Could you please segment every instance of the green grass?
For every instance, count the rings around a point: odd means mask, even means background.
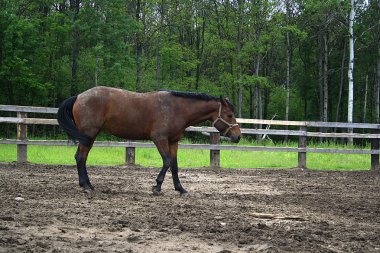
[[[297,166],[298,160],[297,153],[289,152],[265,152],[259,151],[255,152],[249,151],[221,151],[221,166],[225,168],[292,168]],[[307,168],[314,169],[341,170],[366,170],[370,168],[370,155],[362,155],[356,154],[352,155],[340,154],[327,154],[309,153],[307,156]],[[32,163],[47,164],[75,164],[74,155],[77,147],[55,146],[40,146],[28,145],[28,161]],[[120,165],[124,163],[125,159],[125,148],[98,147],[94,147],[89,154],[88,165]],[[209,150],[196,150],[180,149],[178,152],[178,158],[179,166],[183,168],[200,167],[209,166]],[[152,148],[136,148],[136,164],[152,167],[161,167],[162,163],[160,156],[157,150]],[[16,145],[10,145],[0,144],[0,162],[12,162],[17,160]],[[311,144],[312,147],[336,148],[353,148],[351,147],[338,147],[331,144],[323,144],[322,146],[315,144]],[[276,144],[276,146],[296,146],[296,143]],[[253,143],[244,143],[240,145],[255,145]],[[265,146],[274,146],[274,144],[266,143]]]

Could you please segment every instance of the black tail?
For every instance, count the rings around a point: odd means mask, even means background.
[[[58,110],[57,117],[60,126],[71,138],[75,140],[79,140],[80,144],[89,147],[92,145],[92,138],[80,132],[76,126],[73,117],[72,109],[75,102],[77,98],[77,96],[73,96],[73,97],[66,99],[60,106]]]

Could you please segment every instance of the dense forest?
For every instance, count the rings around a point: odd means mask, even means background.
[[[66,98],[98,85],[112,86],[142,92],[164,89],[170,89],[203,92],[217,96],[221,95],[228,96],[237,107],[237,116],[249,118],[331,121],[347,122],[350,88],[353,96],[353,122],[379,122],[380,50],[380,0],[359,1],[343,0],[135,0],[0,0],[0,104],[47,106],[55,107]],[[349,70],[354,71],[351,79]]]

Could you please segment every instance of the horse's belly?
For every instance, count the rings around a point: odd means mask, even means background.
[[[111,134],[120,138],[132,140],[146,140],[150,139],[150,132],[147,126],[143,126],[137,123],[138,124],[129,124],[126,122],[119,122],[111,121],[110,123],[106,122],[103,127],[103,130]]]

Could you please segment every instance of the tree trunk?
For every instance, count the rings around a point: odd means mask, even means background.
[[[344,71],[345,67],[344,67],[346,63],[345,64],[346,52],[347,43],[347,39],[345,36],[344,41],[343,49],[342,53],[341,66],[340,83],[338,99],[336,110],[336,114],[335,121],[338,122],[340,121],[340,116],[339,118],[340,110],[341,100],[343,91],[344,81]],[[335,130],[334,132],[336,132],[336,127]]]
[[[287,47],[286,56],[287,59],[286,64],[287,69],[286,72],[286,96],[285,115],[285,120],[287,121],[289,120],[290,94],[290,84],[291,68],[292,48],[291,39],[291,35],[289,31],[287,31],[286,34],[286,43]],[[287,25],[290,25],[290,19],[292,14],[291,9],[290,2],[291,1],[287,0],[285,1],[286,15],[286,21]],[[289,137],[287,134],[285,137],[285,142],[287,142]],[[286,126],[286,130],[288,130],[288,126]]]
[[[203,13],[202,17],[202,27],[201,32],[198,26],[197,29],[197,43],[196,41],[197,49],[197,59],[196,76],[196,80],[195,87],[197,91],[199,87],[199,85],[201,70],[202,62],[204,46],[204,36],[206,24],[205,19],[205,15]],[[204,13],[203,11],[201,12]]]
[[[341,117],[340,118],[341,108],[341,103],[343,90],[344,86],[345,76],[344,72],[345,66],[347,43],[347,37],[344,37],[342,56],[341,63],[341,64],[340,83],[338,99],[336,110],[336,113],[335,122],[339,122]],[[335,126],[334,130],[335,134],[337,132],[337,128]],[[336,140],[336,138],[334,138],[334,143]]]
[[[160,23],[159,36],[157,49],[156,64],[156,73],[155,77],[156,81],[156,87],[158,91],[160,87],[160,80],[161,62],[161,50],[163,38],[163,26],[164,18],[165,4],[165,0],[163,0],[161,1],[160,12]]]
[[[143,69],[142,66],[143,42],[142,44],[142,33],[141,31],[137,31],[136,36],[136,91],[141,91],[141,82]],[[141,1],[137,0],[136,5],[136,12],[135,16],[137,23],[140,23],[141,19]]]
[[[319,92],[319,107],[320,121],[323,121],[323,96],[324,98],[323,89],[323,56],[322,49],[323,51],[322,42],[322,34],[321,31],[318,37],[319,50],[318,63],[318,74]]]
[[[351,0],[351,9],[349,17],[349,61],[348,78],[349,82],[348,99],[348,123],[352,123],[353,121],[353,99],[354,79],[353,75],[354,69],[354,25],[355,11],[354,0]],[[353,138],[348,138],[348,142],[349,144],[353,144]],[[349,128],[348,130],[349,134],[353,132],[353,128]]]
[[[380,85],[380,40],[378,46],[378,51],[377,68],[377,79],[375,97],[375,121],[378,125],[380,122]]]
[[[363,113],[363,122],[361,123],[366,123],[367,106],[367,102],[368,90],[368,73],[366,76],[365,86],[364,97]]]
[[[95,69],[94,76],[95,82],[95,86],[98,86],[98,76],[99,60],[99,54],[100,53],[96,52],[96,58]]]
[[[251,118],[255,118],[254,116],[253,103],[254,99],[253,98],[254,94],[253,96],[253,85],[249,85],[249,91],[250,97],[249,102],[250,108],[249,106],[250,112],[250,114],[249,114]]]
[[[261,100],[261,89],[258,83],[255,86],[255,98],[254,103],[255,107],[254,111],[255,115],[255,118],[260,119],[262,118],[262,112],[261,105],[262,107]],[[260,54],[257,54],[257,55],[255,74],[257,78],[259,76],[260,64],[261,59],[260,58]],[[256,135],[258,143],[259,142],[262,140],[262,135],[258,135],[260,134]],[[258,127],[256,128],[261,129],[262,127],[262,125],[260,124],[256,126]]]
[[[291,60],[291,56],[290,35],[288,31],[286,35],[287,41],[287,62],[286,81],[286,101],[285,116],[285,120],[288,121],[289,119],[289,112],[290,94],[290,76]]]
[[[287,121],[289,120],[289,116],[290,96],[290,83],[291,63],[291,52],[292,48],[291,47],[290,33],[289,30],[286,34],[287,46],[287,60],[286,82],[286,96],[285,115],[285,120]],[[285,138],[285,142],[289,141],[288,140],[288,135],[286,135]],[[288,126],[286,126],[286,130],[288,130]]]
[[[237,41],[237,67],[238,71],[237,75],[238,83],[238,117],[240,118],[242,117],[242,113],[243,93],[243,88],[241,82],[241,76],[242,72],[241,67],[241,47],[242,47],[241,43],[242,28],[241,30],[242,22],[242,8],[243,8],[241,0],[239,0],[238,3],[238,22]]]
[[[77,80],[78,67],[78,63],[80,48],[80,33],[76,23],[77,21],[80,8],[80,0],[70,0],[70,9],[72,17],[73,28],[72,33],[72,37],[73,41],[72,46],[72,50],[71,54],[72,56],[71,77],[70,95],[75,95],[79,92]]]
[[[324,51],[323,49],[324,55],[323,74],[323,121],[326,122],[328,121],[328,99],[329,95],[328,90],[328,43],[329,37],[327,32],[326,32],[323,37],[324,43]]]

